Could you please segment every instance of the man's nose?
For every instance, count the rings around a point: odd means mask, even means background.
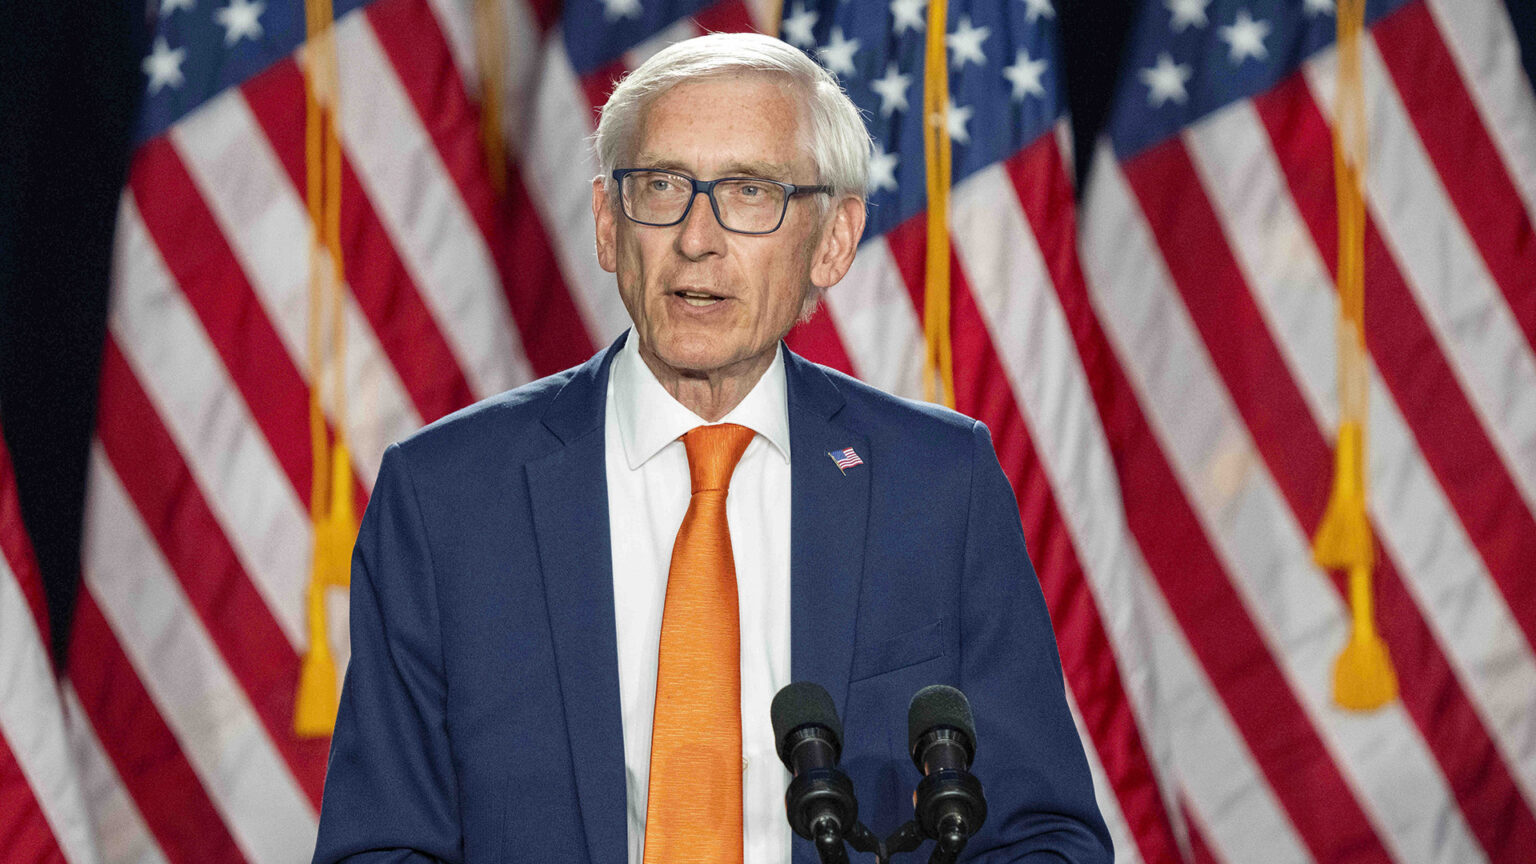
[[[677,241],[677,247],[680,253],[691,260],[723,252],[726,231],[716,217],[709,196],[703,192],[696,192],[691,207],[681,226]]]

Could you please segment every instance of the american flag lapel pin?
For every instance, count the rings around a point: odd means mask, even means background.
[[[842,474],[846,475],[846,470],[852,467],[864,464],[862,459],[858,455],[853,448],[847,448],[837,451],[832,451],[827,454],[834,462]]]

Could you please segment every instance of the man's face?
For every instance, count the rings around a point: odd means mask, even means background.
[[[705,197],[697,197],[683,222],[666,228],[641,225],[627,219],[599,181],[592,187],[599,259],[604,269],[617,274],[618,286],[647,361],[688,377],[751,375],[767,367],[778,342],[807,307],[815,288],[830,287],[847,271],[863,222],[863,209],[855,199],[837,203],[825,216],[815,194],[792,197],[781,227],[768,235],[744,235],[724,230]],[[656,99],[643,115],[635,156],[627,167],[666,169],[705,181],[726,176],[752,176],[798,184],[816,184],[816,168],[801,143],[799,112],[793,98],[770,76],[748,74],[680,84]]]

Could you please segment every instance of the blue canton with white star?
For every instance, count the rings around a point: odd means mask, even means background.
[[[877,2],[786,0],[780,35],[835,73],[864,116],[876,148],[871,160],[869,210],[866,238],[881,235],[926,208],[926,174],[922,134],[923,78],[927,15],[927,0],[881,0]],[[1052,0],[965,0],[949,3],[946,41],[950,91],[949,128],[952,151],[952,182],[957,184],[973,173],[1009,157],[1051,130],[1066,110],[1058,62],[1056,12]]]
[[[1144,0],[1122,66],[1112,115],[1107,128],[1115,153],[1122,161],[1178,133],[1181,129],[1231,103],[1259,95],[1293,74],[1304,61],[1335,42],[1336,24],[1334,0]],[[1405,0],[1367,0],[1366,19],[1368,25],[1409,1]]]
[[[569,0],[563,5],[561,21],[565,49],[577,76],[584,75],[618,59],[627,51],[656,35],[674,22],[692,16],[720,0]]]
[[[306,29],[303,0],[160,0],[148,54],[141,60],[144,88],[134,143],[141,144],[165,132],[181,118],[229,87],[237,86],[291,55],[304,42]],[[333,11],[337,19],[373,0],[333,0]]]

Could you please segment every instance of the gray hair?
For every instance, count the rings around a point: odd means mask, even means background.
[[[802,108],[802,132],[818,174],[817,182],[833,187],[834,196],[850,195],[865,199],[872,142],[858,110],[832,74],[796,48],[780,40],[756,33],[716,33],[685,40],[662,49],[618,83],[602,110],[593,145],[606,184],[622,159],[633,158],[642,113],[654,99],[681,83],[738,72],[756,72],[784,76],[797,92]]]

